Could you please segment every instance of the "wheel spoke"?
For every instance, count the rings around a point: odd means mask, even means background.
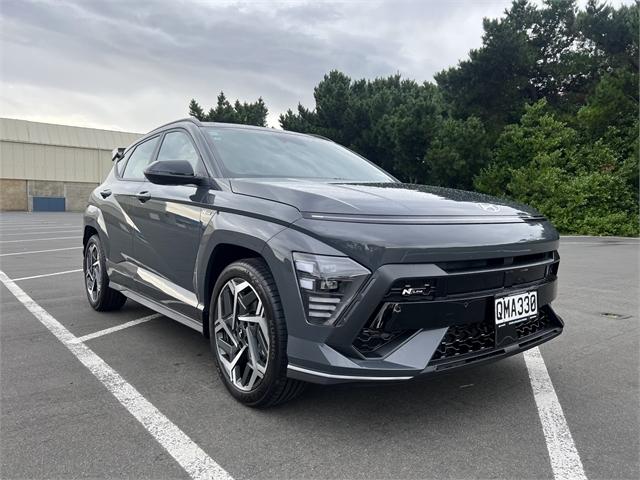
[[[236,348],[239,344],[238,340],[236,336],[233,332],[231,328],[229,327],[224,319],[220,318],[215,321],[214,326],[214,330],[216,335],[222,329],[227,335],[233,343]]]
[[[235,368],[238,362],[242,356],[245,352],[247,348],[246,346],[243,346],[238,352],[234,358],[230,363],[230,368]]]
[[[268,349],[269,345],[268,324],[266,317],[263,315],[247,315],[245,316],[239,316],[238,320],[250,323],[254,323],[258,325],[262,334],[262,336]]]
[[[236,318],[240,321],[258,324],[261,318],[261,317],[254,315],[241,315]]]
[[[254,330],[251,326],[246,329],[247,333],[247,340],[249,352],[249,359],[251,366],[255,368],[258,358],[258,350]]]
[[[240,293],[247,288],[251,288],[248,282],[244,281],[240,281],[239,283],[236,283],[235,280],[231,280],[228,284],[233,294],[233,315],[231,324],[231,328],[235,330],[235,324],[238,313],[238,303],[246,310],[246,306],[242,302],[242,298],[240,297]]]
[[[223,365],[230,377],[235,378],[236,376],[234,371],[239,361],[244,354],[246,350],[246,346],[244,346],[239,350],[238,350],[236,354],[231,361],[221,356],[219,357]]]
[[[234,346],[230,344],[223,339],[218,338],[217,343],[218,341],[218,347],[229,357],[233,355],[234,347]]]
[[[257,380],[259,379],[257,370],[252,370],[251,372],[251,376],[247,382],[246,385],[247,385],[247,389],[250,390],[255,386]]]
[[[257,333],[257,327],[247,327],[247,337],[249,352],[250,361],[250,365],[254,373],[252,377],[254,382],[257,377],[262,378],[267,367],[260,364],[260,359],[259,355],[256,335]]]

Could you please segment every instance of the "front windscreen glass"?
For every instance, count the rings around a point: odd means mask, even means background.
[[[323,139],[275,131],[266,131],[228,127],[204,127],[225,170],[225,175],[230,178],[249,177],[284,178],[303,178],[373,182],[394,182],[393,178],[377,167],[340,145]]]

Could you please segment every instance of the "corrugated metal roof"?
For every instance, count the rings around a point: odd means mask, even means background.
[[[127,147],[143,134],[63,125],[43,123],[9,118],[0,118],[0,140],[36,144],[88,148],[108,150],[118,147]]]

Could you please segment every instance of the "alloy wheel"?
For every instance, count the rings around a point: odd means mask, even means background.
[[[85,256],[85,280],[86,288],[92,302],[97,302],[100,293],[102,280],[98,248],[95,243],[91,243],[87,249]]]
[[[227,377],[237,389],[247,392],[253,390],[259,386],[263,379],[266,372],[269,355],[269,337],[268,324],[262,299],[252,285],[242,278],[236,277],[225,283],[217,296],[214,329],[216,349],[219,362]]]

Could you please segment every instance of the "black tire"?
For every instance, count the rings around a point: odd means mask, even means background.
[[[120,309],[126,301],[126,297],[119,292],[109,287],[109,282],[106,265],[105,255],[98,235],[93,235],[86,243],[84,250],[83,263],[84,283],[88,301],[92,308],[97,311],[111,311]],[[99,267],[97,271],[98,288],[90,293],[91,277],[87,272],[88,268],[88,255],[93,255],[96,254]],[[96,274],[96,269],[91,272]]]
[[[285,319],[279,294],[273,276],[263,259],[249,258],[234,262],[225,268],[217,280],[213,290],[209,312],[209,328],[211,349],[218,373],[229,393],[237,400],[247,406],[259,408],[271,407],[291,400],[301,394],[307,384],[295,379],[287,378],[287,332]],[[269,346],[267,355],[266,370],[259,384],[253,389],[249,391],[240,390],[231,380],[226,370],[222,367],[218,351],[217,338],[215,331],[215,321],[217,313],[217,300],[221,290],[233,279],[240,279],[249,283],[262,302],[269,332]]]

